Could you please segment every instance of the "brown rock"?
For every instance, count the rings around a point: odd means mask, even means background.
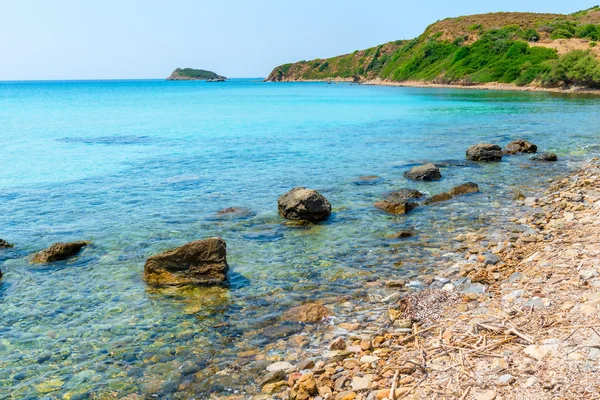
[[[240,207],[228,207],[217,212],[218,217],[219,216],[228,216],[228,215],[241,217],[248,216],[252,215],[252,211],[246,208]]]
[[[325,318],[330,315],[329,310],[324,306],[318,303],[306,303],[306,304],[299,306],[294,307],[285,312],[282,317],[284,320],[297,322],[310,323],[320,322]]]
[[[412,231],[407,230],[403,230],[391,235],[388,235],[387,238],[390,239],[407,238],[412,236],[414,236],[413,235]]]
[[[428,199],[423,203],[430,204],[438,202],[445,201],[449,200],[455,197],[470,193],[474,193],[479,191],[479,188],[477,184],[472,182],[467,183],[463,184],[456,187],[447,192],[442,193],[435,195]]]
[[[226,259],[226,242],[220,238],[209,238],[188,243],[180,247],[152,256],[146,261],[144,269],[144,276],[148,284],[156,286],[206,285],[223,283],[227,279],[228,265]]]
[[[317,395],[318,391],[316,383],[313,378],[313,373],[309,373],[301,376],[296,383],[292,389],[290,400],[308,400],[312,396]]]
[[[468,148],[466,152],[467,159],[474,161],[501,161],[503,154],[501,147],[497,145],[493,144],[478,144]]]
[[[360,345],[361,350],[366,351],[368,351],[373,349],[373,345],[371,340],[361,340]]]
[[[0,239],[0,249],[5,248],[10,248],[14,247],[14,244],[11,244],[2,239]]]
[[[535,161],[548,162],[556,162],[557,158],[556,154],[552,153],[541,153],[541,154],[531,157],[531,160]]]
[[[79,242],[56,243],[44,250],[36,254],[31,262],[38,263],[50,263],[58,261],[65,260],[79,253],[82,248],[90,244],[90,242],[86,241],[77,241]]]
[[[357,395],[355,392],[351,391],[344,391],[346,392],[342,392],[336,395],[335,400],[353,400],[355,399]]]
[[[331,342],[329,346],[330,350],[345,350],[347,346],[346,343],[342,337],[338,337]]]
[[[279,392],[288,387],[288,383],[285,381],[278,381],[280,382],[270,383],[262,387],[262,393],[269,394],[274,394]]]
[[[523,139],[518,139],[520,140],[515,140],[510,143],[506,146],[504,150],[504,154],[509,154],[511,155],[523,153],[537,153],[537,146]]]
[[[281,216],[287,219],[293,220],[313,222],[318,222],[327,218],[331,213],[331,205],[326,198],[316,191],[302,187],[296,187],[279,198],[278,203],[278,209]]]
[[[376,207],[392,214],[405,214],[417,207],[417,203],[411,200],[419,198],[423,196],[423,194],[416,190],[408,189],[403,189],[391,193],[383,200],[375,203],[375,207]]]
[[[429,181],[440,180],[442,176],[441,175],[439,168],[432,163],[428,163],[423,165],[413,167],[408,171],[403,174],[408,179],[416,180]]]

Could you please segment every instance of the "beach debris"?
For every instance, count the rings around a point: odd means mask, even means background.
[[[210,285],[220,284],[226,281],[229,267],[226,258],[226,242],[220,238],[214,237],[191,242],[176,248],[153,256],[147,259],[144,268],[144,277],[147,283],[154,286]]]
[[[50,263],[67,259],[78,254],[83,247],[87,246],[92,243],[88,241],[79,241],[73,242],[55,243],[48,248],[36,254],[31,261],[34,263]]]
[[[438,167],[432,163],[425,164],[413,167],[410,170],[405,172],[404,175],[407,179],[415,180],[430,181],[440,180],[442,177],[440,171]]]
[[[307,323],[313,323],[320,322],[324,319],[330,315],[330,311],[323,305],[319,303],[314,302],[310,302],[299,306],[294,307],[288,310],[283,314],[282,319],[288,321]]]
[[[330,203],[325,197],[315,190],[302,187],[297,187],[282,195],[278,200],[278,209],[281,216],[287,219],[291,220],[311,222],[319,222],[330,216],[332,207]]]
[[[405,214],[419,205],[413,200],[420,198],[424,195],[417,190],[404,188],[391,193],[383,200],[375,203],[374,206],[391,214]]]
[[[511,142],[503,149],[504,154],[512,155],[524,153],[537,153],[537,146],[529,141],[523,139],[519,139]]]
[[[497,145],[493,144],[487,144],[483,143],[472,146],[467,149],[466,154],[467,159],[474,161],[483,161],[487,162],[494,161],[501,161],[503,154],[501,147]]]

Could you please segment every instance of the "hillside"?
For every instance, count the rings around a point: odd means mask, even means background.
[[[276,67],[266,81],[291,81],[333,79],[340,80],[367,81],[377,79],[391,82],[414,81],[470,85],[494,82],[519,85],[532,85],[546,87],[573,87],[600,88],[600,51],[596,41],[600,39],[600,7],[596,7],[571,14],[497,13],[449,18],[430,25],[419,37],[412,40],[401,40],[331,58],[297,62]]]
[[[195,80],[218,81],[223,81],[228,79],[224,77],[219,75],[214,72],[200,69],[184,68],[176,68],[172,73],[166,80]]]

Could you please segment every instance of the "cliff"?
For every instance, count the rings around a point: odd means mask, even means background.
[[[367,49],[331,58],[285,64],[274,68],[266,81],[341,80],[365,81],[378,80],[390,82],[417,81],[446,84],[473,85],[487,83],[501,83],[525,86],[529,85],[547,87],[578,87],[600,88],[600,51],[596,44],[600,37],[600,7],[596,7],[571,14],[497,13],[449,18],[430,25],[417,39],[391,42]]]
[[[195,80],[218,81],[225,81],[227,78],[219,75],[214,72],[200,69],[184,68],[176,68],[172,73],[166,80]]]

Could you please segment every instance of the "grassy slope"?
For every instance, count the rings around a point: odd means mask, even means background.
[[[411,41],[398,41],[336,57],[282,65],[274,69],[267,80],[298,80],[344,78],[359,80],[379,78],[394,81],[419,80],[443,83],[475,83],[498,82],[522,85],[534,83],[542,86],[577,85],[589,87],[600,87],[600,63],[590,51],[574,51],[559,57],[555,50],[534,45],[540,41],[548,41],[575,38],[587,39],[591,49],[600,38],[600,8],[596,7],[570,15],[521,13],[499,13],[461,17],[443,20],[429,26],[421,36]]]

